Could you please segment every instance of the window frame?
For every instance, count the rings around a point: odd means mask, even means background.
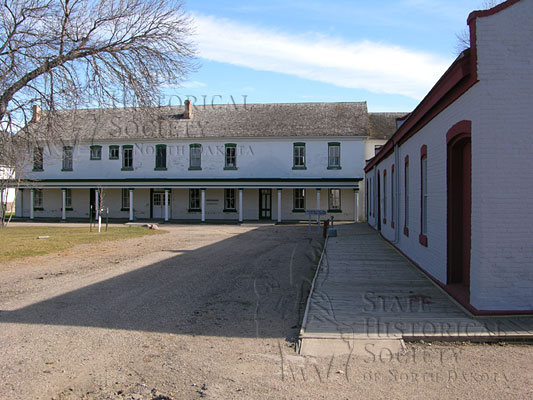
[[[73,171],[73,147],[71,146],[65,146],[63,147],[62,160],[62,171]],[[70,159],[70,167],[68,167],[67,162],[68,159]]]
[[[303,142],[296,142],[294,143],[293,144],[293,170],[305,170],[306,168],[306,144]],[[299,153],[298,155],[297,153],[297,148]],[[300,150],[301,150],[301,154],[300,155]]]
[[[120,158],[120,146],[116,145],[110,145],[109,148],[109,160],[119,160]],[[116,151],[116,157],[111,154],[113,153],[111,152]]]
[[[197,143],[194,143],[189,145],[189,170],[200,170],[202,169],[201,165],[202,161],[202,145]],[[198,165],[193,165],[193,160],[198,160]],[[198,154],[194,153],[198,152]]]
[[[236,212],[236,200],[235,189],[233,188],[225,188],[224,191],[224,207],[223,212]]]
[[[35,172],[40,172],[44,171],[44,151],[43,147],[35,147],[33,151],[33,167],[32,171]]]
[[[237,145],[233,143],[226,143],[225,145],[224,156],[224,169],[227,170],[237,170],[237,150],[236,152]],[[233,163],[227,161],[229,156],[229,159],[233,158]]]
[[[122,171],[132,171],[133,169],[134,154],[133,153],[133,145],[123,145],[122,148]],[[131,151],[131,157],[126,157],[126,152],[128,152]],[[130,166],[126,165],[129,159],[129,161]]]
[[[73,189],[67,188],[65,190],[65,209],[68,210],[72,210],[72,190]]]
[[[130,207],[130,189],[126,188],[122,188],[121,198],[121,202],[122,208],[121,206],[121,211],[129,211]]]
[[[159,144],[155,146],[155,166],[154,170],[165,171],[167,170],[167,145],[163,144]]]
[[[428,244],[427,231],[428,221],[428,181],[427,177],[428,173],[427,168],[427,163],[428,159],[427,154],[427,145],[422,145],[420,152],[420,219],[420,228],[419,243],[427,248]]]
[[[329,142],[328,145],[328,165],[327,169],[341,169],[341,146],[340,142]],[[332,157],[331,152],[332,149],[336,149],[338,150],[338,154]],[[337,164],[332,164],[332,158],[333,160],[336,156],[337,160]]]
[[[102,146],[100,145],[91,145],[90,148],[90,160],[101,160],[102,158]],[[98,152],[96,155],[92,152],[96,150]]]
[[[342,212],[341,203],[341,196],[342,194],[341,189],[335,188],[332,188],[328,189],[328,213],[340,213]],[[333,197],[333,192],[335,191],[339,192],[338,193],[338,207],[334,207],[334,205],[332,201]]]
[[[306,203],[305,188],[297,188],[293,189],[293,208],[292,212],[305,212],[306,207]],[[303,207],[298,207],[301,205]],[[301,204],[297,203],[301,202]]]
[[[201,190],[198,188],[189,188],[189,206],[188,211],[191,212],[200,212],[201,210]],[[194,207],[193,201],[196,202],[197,200],[198,204],[198,207]],[[196,199],[196,195],[197,193],[197,197]]]
[[[33,210],[44,210],[43,204],[44,202],[44,196],[43,189],[39,189],[35,188],[34,191],[33,204],[32,203]]]

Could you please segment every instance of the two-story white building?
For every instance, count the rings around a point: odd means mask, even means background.
[[[307,219],[306,209],[322,209],[339,220],[356,220],[364,216],[359,184],[364,175],[365,160],[373,156],[373,143],[383,143],[394,131],[399,113],[368,113],[366,103],[320,103],[196,106],[187,101],[184,107],[162,107],[149,113],[136,109],[103,109],[62,112],[53,116],[38,112],[29,128],[42,139],[34,150],[33,163],[24,174],[24,184],[17,199],[16,216],[30,218],[60,218],[64,220],[87,218],[98,208],[111,218],[132,220],[136,219],[218,221],[270,220],[278,222]],[[54,125],[52,139],[46,140],[49,121]]]

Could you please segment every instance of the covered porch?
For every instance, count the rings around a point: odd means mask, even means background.
[[[356,221],[360,219],[358,180],[348,182],[288,182],[284,181],[272,182],[245,182],[222,184],[205,183],[187,184],[171,182],[164,185],[158,182],[142,184],[135,182],[110,183],[98,185],[82,185],[78,183],[66,182],[59,184],[52,184],[48,182],[37,182],[26,185],[20,189],[17,198],[16,217],[26,219],[59,219],[63,221],[69,220],[97,218],[99,213],[104,217],[114,220],[134,221],[153,220],[164,222],[174,221],[221,222],[240,222],[261,220],[279,223],[290,221],[307,220],[306,209],[320,209],[326,211],[328,216],[334,216],[336,220]]]

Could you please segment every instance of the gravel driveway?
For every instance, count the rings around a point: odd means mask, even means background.
[[[533,396],[532,348],[519,345],[410,345],[402,357],[370,354],[366,359],[300,357],[293,351],[309,286],[323,242],[315,233],[308,237],[306,226],[241,225],[168,225],[168,234],[105,244],[85,245],[64,252],[0,266],[0,399],[86,399],[303,398],[525,398]]]

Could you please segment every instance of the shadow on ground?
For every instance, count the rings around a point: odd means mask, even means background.
[[[255,229],[195,250],[189,250],[161,262],[146,266],[107,280],[13,311],[0,311],[0,323],[14,323],[80,326],[182,334],[236,337],[289,337],[297,335],[311,282],[323,242],[319,235],[308,236],[306,226],[261,226]],[[176,243],[176,248],[167,250],[182,252],[180,243]]]

